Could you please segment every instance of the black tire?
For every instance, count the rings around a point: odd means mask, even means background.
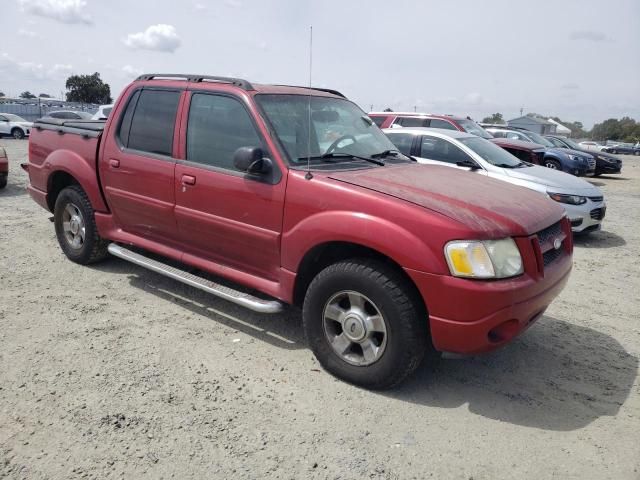
[[[548,160],[544,160],[544,166],[548,168],[553,169],[560,171],[562,171],[562,169],[561,165],[557,160],[551,159],[546,159]]]
[[[11,130],[11,134],[14,139],[19,140],[23,139],[25,136],[24,132],[22,129],[18,128],[14,128]]]
[[[79,264],[85,265],[97,262],[105,258],[107,254],[108,241],[101,238],[98,234],[94,216],[94,211],[84,190],[78,185],[71,185],[60,192],[56,200],[54,210],[54,220],[56,235],[61,248],[67,257],[72,261]],[[78,247],[74,247],[69,239],[64,227],[65,213],[68,206],[80,213],[84,226],[84,236]]]
[[[371,259],[353,259],[332,264],[320,272],[311,283],[306,293],[303,308],[303,322],[305,334],[312,350],[324,369],[335,376],[350,383],[370,389],[387,389],[399,384],[418,368],[427,352],[434,358],[438,358],[430,338],[428,324],[428,315],[414,287],[397,270],[382,262]],[[386,327],[386,343],[380,357],[372,364],[361,366],[351,364],[335,352],[326,333],[324,314],[325,308],[335,295],[345,291],[356,292],[374,301]]]
[[[6,188],[8,180],[8,176],[0,176],[0,189]]]

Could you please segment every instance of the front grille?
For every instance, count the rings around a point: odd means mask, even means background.
[[[603,196],[591,196],[593,197],[588,197],[592,202],[596,202],[596,203],[604,201],[603,200]]]
[[[552,239],[562,234],[561,222],[558,222],[537,233],[538,240],[541,246],[542,246],[550,240],[553,241]]]
[[[606,207],[601,207],[603,208],[597,208],[590,211],[590,217],[595,220],[600,220],[604,219],[606,211]]]
[[[558,222],[537,233],[538,243],[542,254],[543,264],[546,267],[562,256],[565,250],[564,245],[566,239],[564,235],[561,222]],[[562,242],[561,247],[556,249],[554,245],[554,241],[559,238],[565,238]]]
[[[594,169],[596,165],[596,161],[595,158],[589,158],[591,159],[587,159],[588,163],[590,169]]]
[[[562,255],[563,249],[559,249],[557,250],[553,249],[548,251],[543,254],[543,262],[545,267],[557,259]]]

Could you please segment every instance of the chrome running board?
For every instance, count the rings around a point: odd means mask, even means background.
[[[257,312],[264,313],[280,313],[283,309],[283,304],[276,300],[267,300],[261,299],[247,293],[240,292],[231,288],[213,282],[147,257],[111,242],[108,247],[109,253],[117,257],[201,290],[236,304]]]

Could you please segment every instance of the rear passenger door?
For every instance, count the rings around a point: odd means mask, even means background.
[[[105,196],[119,227],[128,232],[163,242],[177,242],[177,227],[174,214],[175,201],[174,190],[174,139],[176,131],[176,121],[181,90],[144,87],[134,91],[130,97],[113,135],[109,134],[107,141],[116,143],[105,147],[100,166],[100,170]]]
[[[267,279],[275,281],[279,278],[280,260],[280,245],[285,187],[285,181],[275,161],[272,174],[267,177],[249,175],[236,169],[233,160],[235,151],[241,147],[261,147],[265,157],[273,158],[246,104],[235,96],[195,90],[191,95],[185,112],[181,134],[183,160],[178,162],[175,175],[176,218],[185,253]]]

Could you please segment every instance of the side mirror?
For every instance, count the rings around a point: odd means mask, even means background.
[[[469,159],[457,162],[456,163],[457,166],[470,168],[472,171],[477,170],[481,168],[478,164],[473,161]]]
[[[235,167],[239,170],[250,174],[259,175],[271,173],[272,168],[272,163],[270,159],[264,158],[262,149],[258,147],[241,147],[235,151],[233,158]]]

